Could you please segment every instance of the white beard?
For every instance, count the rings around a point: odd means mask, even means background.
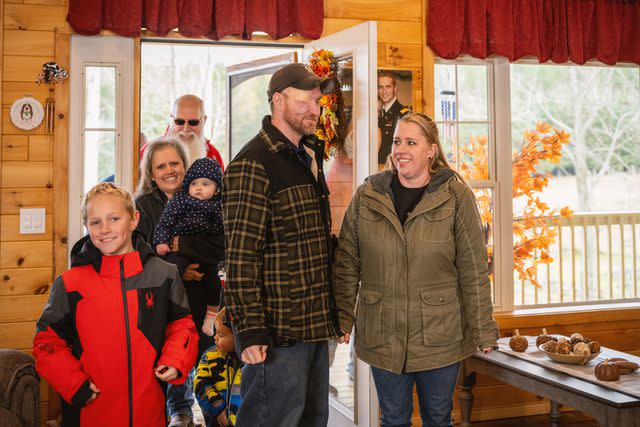
[[[178,132],[173,134],[173,135],[187,150],[189,158],[189,164],[190,164],[197,159],[206,157],[207,153],[206,138],[202,135],[198,135],[192,132]]]

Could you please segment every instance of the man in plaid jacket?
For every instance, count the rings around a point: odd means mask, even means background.
[[[238,352],[245,363],[242,374],[241,394],[243,403],[237,414],[237,426],[326,426],[328,418],[328,357],[327,340],[339,335],[330,281],[331,225],[328,192],[322,169],[324,144],[313,135],[320,112],[319,101],[322,95],[331,92],[335,84],[334,80],[318,78],[303,64],[290,64],[275,72],[269,84],[268,94],[272,115],[264,117],[261,131],[242,149],[229,165],[223,177],[223,214],[227,251],[226,256],[227,278],[225,301],[231,312],[237,335]]]

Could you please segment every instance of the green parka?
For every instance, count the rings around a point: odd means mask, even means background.
[[[341,229],[340,240],[333,269],[335,292],[341,329],[348,332],[356,323],[355,346],[358,357],[371,365],[397,373],[421,371],[446,366],[468,357],[480,347],[497,346],[498,330],[492,315],[492,304],[486,250],[479,213],[472,190],[456,179],[451,170],[445,169],[434,174],[422,198],[402,226],[395,211],[390,186],[394,172],[387,171],[371,176],[357,190],[346,212]]]

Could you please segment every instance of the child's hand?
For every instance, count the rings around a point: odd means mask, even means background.
[[[207,311],[202,327],[202,332],[208,336],[214,336],[214,325],[217,314],[217,310],[210,310],[208,305]]]
[[[169,245],[162,243],[164,244],[160,244],[156,245],[156,251],[160,256],[164,256],[166,254],[170,251]]]
[[[178,376],[178,370],[174,367],[163,365],[158,365],[154,370],[156,377],[162,381],[167,382],[176,379]]]
[[[94,383],[90,381],[89,384],[90,389],[94,392],[93,393],[91,397],[85,402],[85,406],[89,404],[95,400],[98,396],[100,392],[100,391]]]
[[[216,419],[219,425],[223,427],[227,427],[229,424],[228,418],[227,417],[226,410],[224,410],[219,414],[217,415]]]

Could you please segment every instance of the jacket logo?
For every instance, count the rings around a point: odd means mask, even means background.
[[[149,291],[148,290],[145,296],[146,304],[146,305],[148,309],[152,309],[154,304],[153,294]]]

